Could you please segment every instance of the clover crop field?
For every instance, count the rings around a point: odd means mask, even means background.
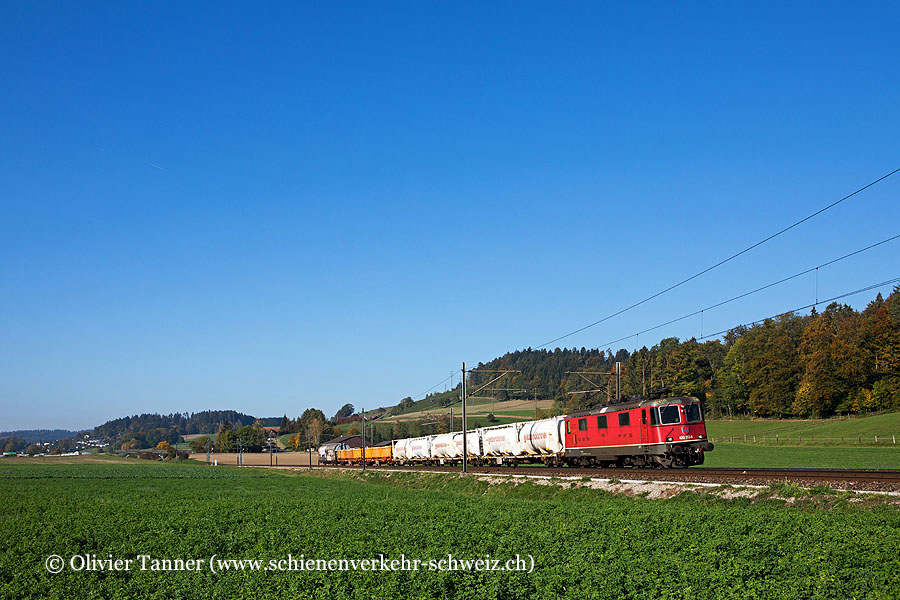
[[[896,598],[900,587],[900,509],[878,502],[853,503],[836,494],[827,501],[805,498],[792,505],[779,501],[723,500],[693,491],[664,501],[618,496],[595,490],[508,483],[497,484],[449,475],[313,473],[111,459],[107,462],[63,464],[4,458],[0,465],[0,597],[7,598],[484,598]],[[533,572],[443,571],[209,571],[208,558],[278,560],[289,556],[316,559],[359,559],[375,557],[428,559],[534,556]],[[48,555],[106,558],[200,558],[200,571],[77,571],[69,567],[53,575],[44,568]]]

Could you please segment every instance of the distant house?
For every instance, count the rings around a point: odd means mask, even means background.
[[[358,422],[361,421],[361,414],[354,414],[348,417],[339,417],[335,418],[335,424],[338,425],[346,424],[354,422]]]
[[[335,451],[352,448],[362,448],[362,438],[358,435],[352,435],[350,436],[344,436],[330,440],[321,444],[318,450],[320,459],[324,461],[335,461]]]
[[[280,429],[277,427],[264,427],[267,439],[275,438],[279,435]]]

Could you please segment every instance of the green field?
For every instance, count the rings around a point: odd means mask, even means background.
[[[900,587],[900,509],[885,505],[854,505],[837,497],[829,503],[807,502],[792,506],[780,501],[724,500],[690,492],[665,501],[618,496],[595,490],[511,484],[491,485],[477,479],[443,475],[371,474],[363,481],[356,475],[310,475],[260,469],[217,468],[193,464],[168,464],[111,458],[92,464],[59,464],[19,460],[0,461],[0,521],[4,534],[0,543],[0,595],[5,598],[451,598],[863,598],[895,598]],[[405,558],[425,561],[419,571],[246,571],[210,573],[207,560],[214,554],[220,559],[298,559]],[[43,563],[50,554],[131,558],[143,553],[155,558],[203,558],[201,571],[64,572],[47,574]],[[449,553],[458,559],[534,557],[534,572],[429,571],[426,561],[446,558]]]
[[[729,439],[733,436],[736,441],[744,441],[744,435],[750,443],[756,438],[756,443],[775,443],[778,435],[778,443],[807,444],[856,445],[876,445],[874,437],[878,436],[878,446],[893,445],[894,437],[900,442],[900,412],[840,419],[814,420],[709,420],[706,424],[709,438]]]
[[[900,446],[892,446],[879,448],[871,447],[798,446],[777,446],[726,442],[716,443],[713,451],[706,454],[703,467],[716,468],[817,468],[862,469],[900,469]]]

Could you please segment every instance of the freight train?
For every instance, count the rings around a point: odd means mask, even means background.
[[[703,464],[705,453],[714,449],[708,440],[699,400],[692,397],[638,399],[546,419],[469,430],[466,434],[467,462],[474,465],[495,464],[543,463],[552,466],[571,465],[575,466],[675,468]],[[461,463],[463,454],[463,432],[441,434],[397,440],[373,447],[338,450],[330,462],[340,464],[393,464],[449,465]]]

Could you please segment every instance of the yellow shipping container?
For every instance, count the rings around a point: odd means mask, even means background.
[[[392,457],[392,446],[387,446],[367,447],[365,451],[366,462],[388,462]],[[351,448],[353,449],[337,450],[336,453],[338,462],[362,462],[362,448]]]

